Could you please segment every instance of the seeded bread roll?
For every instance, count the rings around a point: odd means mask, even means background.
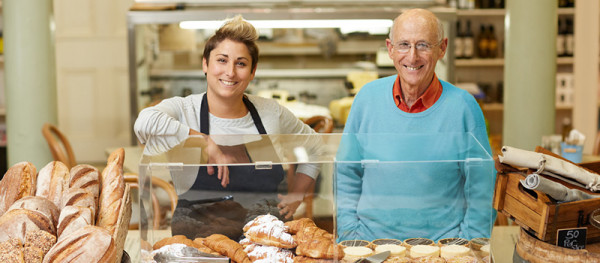
[[[35,186],[37,171],[34,165],[28,162],[19,162],[8,169],[0,183],[0,216],[3,215],[14,202],[26,196],[31,196],[35,194],[36,184]]]
[[[124,148],[119,148],[110,155],[107,162],[107,167],[102,171],[101,182],[101,190],[99,202],[99,207],[97,221],[97,226],[103,227],[108,230],[111,234],[115,233],[119,212],[121,208],[122,198],[124,194],[125,184],[123,174]]]
[[[115,245],[110,233],[104,228],[93,226],[85,226],[71,233],[56,243],[44,257],[44,263],[88,262],[109,263],[116,262],[117,252],[115,248]]]
[[[69,184],[69,188],[76,188],[88,190],[92,195],[95,201],[95,206],[94,211],[98,211],[98,201],[100,193],[100,175],[98,169],[90,165],[85,164],[81,164],[71,168],[70,175]]]
[[[65,206],[61,211],[59,222],[57,228],[57,235],[59,240],[82,227],[89,225],[93,225],[93,217],[91,209],[87,207],[73,206]]]
[[[57,207],[61,207],[61,203],[63,194],[68,188],[69,180],[69,170],[66,165],[59,161],[52,161],[40,170],[37,177],[37,181],[36,196],[44,197],[48,199],[54,203]]]

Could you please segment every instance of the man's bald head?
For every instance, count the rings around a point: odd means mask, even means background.
[[[427,26],[431,30],[437,31],[437,40],[441,42],[444,38],[444,32],[443,25],[439,19],[431,11],[424,9],[417,8],[415,9],[409,9],[403,12],[397,17],[395,19],[392,27],[389,34],[389,39],[393,41],[394,32],[396,31],[398,26],[406,22],[413,22],[420,23]]]

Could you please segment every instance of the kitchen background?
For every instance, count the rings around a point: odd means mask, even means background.
[[[167,97],[203,92],[206,88],[204,75],[201,70],[201,55],[204,42],[214,29],[184,29],[179,22],[191,20],[222,20],[241,12],[248,19],[392,19],[404,8],[417,6],[431,8],[443,21],[450,41],[449,50],[436,71],[439,76],[468,90],[480,101],[488,123],[492,144],[498,147],[502,144],[505,80],[505,36],[507,9],[503,0],[424,0],[370,1],[348,0],[327,1],[305,0],[231,1],[180,1],[86,0],[56,0],[52,2],[54,43],[56,54],[57,124],[70,140],[79,162],[98,163],[106,159],[105,148],[137,144],[131,128],[140,109]],[[344,31],[340,28],[274,28],[261,30],[260,48],[261,56],[255,79],[247,92],[276,98],[291,108],[301,118],[315,113],[332,115],[336,122],[336,132],[341,132],[353,94],[366,82],[375,78],[391,75],[395,72],[385,49],[386,29]],[[557,3],[556,27],[556,82],[555,93],[554,132],[560,134],[566,126],[574,124],[574,76],[576,29],[575,1],[559,0],[542,3]],[[6,130],[3,92],[0,92],[0,135]],[[595,140],[595,134],[589,134],[589,140]],[[5,63],[0,56],[0,66]]]

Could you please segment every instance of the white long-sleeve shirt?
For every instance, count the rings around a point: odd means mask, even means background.
[[[151,139],[154,146],[161,145],[168,149],[178,145],[189,137],[189,128],[200,132],[200,106],[205,93],[181,97],[175,97],[166,99],[154,106],[143,109],[139,114],[134,126],[135,133],[140,141],[145,144]],[[314,130],[300,120],[287,109],[274,100],[252,95],[246,95],[256,108],[267,134],[316,134]],[[220,118],[209,114],[209,131],[210,135],[223,134],[259,134],[250,113],[241,118],[233,119]],[[319,174],[319,166],[312,164],[298,165],[297,172],[306,174],[314,178]]]

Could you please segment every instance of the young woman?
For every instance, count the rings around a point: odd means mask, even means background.
[[[191,135],[252,134],[315,134],[313,130],[276,101],[243,93],[254,78],[257,66],[259,49],[256,43],[258,36],[255,28],[239,15],[224,24],[207,42],[204,49],[202,62],[208,85],[206,93],[166,99],[157,105],[141,111],[134,126],[135,132],[141,142],[146,144],[150,140],[161,140],[156,144],[174,146],[182,142]],[[212,168],[201,168],[190,189],[185,193],[180,194],[180,200],[193,200],[206,199],[205,193],[212,193],[216,196],[222,196],[226,193],[232,193],[234,200],[246,199],[254,193],[267,193],[280,199],[276,205],[281,215],[287,218],[291,217],[302,200],[305,192],[319,172],[319,166],[307,164],[298,166],[291,192],[286,195],[276,195],[277,188],[284,178],[283,167],[274,165],[271,170],[257,170],[252,166],[240,166],[220,167],[217,175]],[[218,164],[239,162],[234,156],[228,155],[226,150],[221,151],[209,140],[209,149],[213,148],[210,162]]]

